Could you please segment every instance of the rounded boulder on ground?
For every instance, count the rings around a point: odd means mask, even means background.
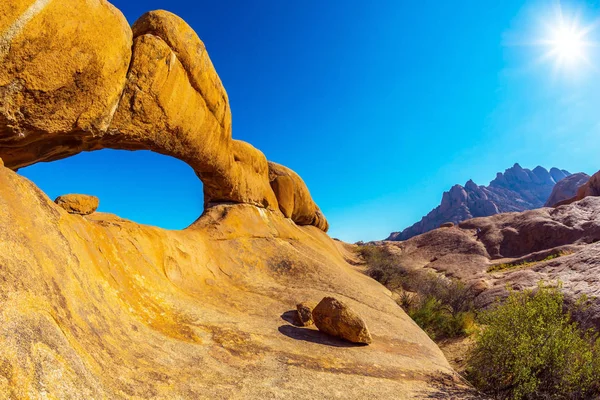
[[[357,313],[352,310],[344,303],[332,297],[324,297],[321,301],[314,309],[312,313],[315,324],[319,330],[330,335],[339,337],[355,343],[361,343],[368,344],[372,343],[372,338],[368,329],[364,321]]]
[[[296,305],[297,310],[297,315],[298,323],[303,326],[309,326],[314,324],[313,315],[312,317],[312,312],[315,307],[315,303],[311,302],[303,302]]]
[[[96,196],[77,194],[69,194],[60,196],[55,199],[55,203],[57,204],[71,214],[88,215],[94,213],[97,209],[99,205],[99,200]]]

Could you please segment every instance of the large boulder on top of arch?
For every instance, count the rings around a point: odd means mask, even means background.
[[[99,135],[108,128],[125,84],[131,55],[132,33],[124,16],[113,5],[101,0],[71,1],[9,0],[0,3],[0,152],[6,166],[18,168],[38,162],[62,158],[91,148]]]
[[[231,113],[227,94],[202,42],[190,26],[174,14],[160,10],[146,13],[130,28],[122,14],[110,4],[100,0],[36,1],[19,1],[0,4],[0,57],[3,67],[0,71],[0,155],[8,168],[17,169],[42,161],[52,161],[87,151],[103,149],[150,150],[177,158],[189,164],[203,182],[205,206],[224,202],[245,203],[273,210],[288,212],[290,199],[280,192],[283,207],[272,187],[272,175],[265,155],[250,144],[232,139]],[[292,172],[294,207],[289,216],[299,225],[314,225],[326,231],[327,224],[300,177]]]

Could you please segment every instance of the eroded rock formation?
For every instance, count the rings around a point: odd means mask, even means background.
[[[518,212],[542,207],[550,195],[556,183],[570,175],[568,171],[553,168],[549,171],[539,166],[531,170],[522,168],[518,163],[503,173],[498,173],[495,179],[487,186],[479,186],[470,179],[464,186],[456,185],[443,194],[441,204],[415,224],[400,232],[393,232],[386,240],[406,240],[410,238],[437,228],[442,224],[448,222],[457,223],[471,218],[488,216],[506,212]]]
[[[367,326],[362,317],[344,303],[333,297],[325,297],[317,304],[312,313],[315,324],[319,330],[333,336],[337,336],[354,343],[371,344],[372,338]]]
[[[562,201],[554,205],[556,206],[566,205],[583,199],[589,196],[600,196],[600,171],[595,174],[586,182],[581,186],[579,187],[575,196],[569,199]]]
[[[120,12],[103,0],[37,1],[0,2],[0,155],[8,168],[0,166],[0,392],[9,398],[210,399],[321,398],[378,399],[462,397],[462,387],[439,349],[394,302],[387,290],[346,263],[336,245],[324,232],[328,225],[299,176],[288,169],[271,163],[251,145],[232,139],[228,98],[199,38],[179,17],[160,11],[144,15],[131,31]],[[140,225],[109,214],[71,215],[13,170],[40,161],[49,161],[105,147],[134,150],[148,149],[180,158],[190,164],[204,182],[206,211],[195,223],[183,231],[173,231]],[[317,299],[333,295],[363,316],[373,338],[372,346],[356,347],[311,328],[294,327],[283,318],[300,299]]]
[[[82,152],[108,148],[132,150],[147,149],[183,160],[191,166],[204,184],[205,205],[226,202],[245,203],[283,212],[300,225],[314,225],[326,230],[328,225],[301,178],[287,168],[285,174],[292,179],[286,188],[278,191],[282,195],[281,204],[271,186],[273,174],[279,175],[284,166],[271,171],[264,155],[250,144],[232,139],[231,114],[227,95],[202,42],[191,28],[180,18],[166,11],[156,11],[145,14],[130,29],[122,14],[107,2],[74,0],[57,2],[21,0],[0,4],[0,59],[3,67],[0,71],[0,155],[8,168],[16,169],[42,161],[52,161]]]
[[[569,199],[571,199],[576,195],[579,188],[588,182],[590,176],[584,173],[576,173],[565,178],[559,181],[554,187],[551,194],[546,202],[543,206],[550,207],[555,206]]]

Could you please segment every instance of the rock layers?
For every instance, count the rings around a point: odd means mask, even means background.
[[[162,10],[146,14],[130,29],[121,13],[104,0],[19,0],[0,3],[0,154],[6,166],[0,169],[0,398],[181,399],[349,398],[409,399],[462,397],[462,387],[439,349],[394,302],[387,290],[345,262],[336,243],[326,235],[327,223],[300,177],[285,167],[268,163],[263,154],[248,144],[231,139],[231,113],[226,94],[201,41],[183,20]],[[194,224],[181,232],[140,225],[109,214],[72,215],[53,202],[33,184],[13,171],[21,167],[106,147],[132,150],[147,149],[179,158],[191,165],[204,183],[206,210]],[[303,328],[288,324],[284,318],[300,299],[316,299],[334,296],[364,317],[374,341],[371,346],[359,346],[334,338],[311,327]]]
[[[503,173],[498,173],[496,178],[487,186],[479,186],[470,180],[464,186],[456,185],[448,192],[444,192],[441,204],[433,210],[419,222],[401,232],[395,232],[390,235],[387,240],[406,240],[412,237],[437,228],[444,223],[451,222],[455,224],[470,218],[488,216],[505,212],[518,212],[542,207],[550,195],[556,183],[570,175],[568,171],[553,168],[549,171],[539,166],[532,170],[522,168],[518,163]]]
[[[204,183],[205,205],[225,202],[246,203],[273,210],[281,210],[300,225],[314,225],[326,230],[327,222],[312,199],[302,179],[286,168],[285,175],[292,177],[288,188],[282,191],[281,206],[272,187],[270,176],[279,174],[283,167],[271,170],[264,155],[250,144],[232,139],[231,114],[227,95],[202,42],[191,28],[180,18],[165,11],[156,11],[145,14],[130,29],[122,14],[103,0],[72,0],[59,2],[21,0],[0,5],[0,58],[3,67],[0,71],[0,155],[8,168],[17,169],[37,162],[55,160],[86,151],[108,148],[132,150],[146,149],[177,158],[189,164]]]

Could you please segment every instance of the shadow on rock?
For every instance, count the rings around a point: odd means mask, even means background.
[[[282,319],[287,322],[297,327],[299,327],[303,326],[298,319],[297,312],[296,310],[291,310],[284,312],[281,316]]]
[[[328,335],[315,329],[304,328],[288,325],[283,325],[278,328],[279,332],[289,337],[294,339],[336,347],[362,347],[367,345],[354,343]]]

